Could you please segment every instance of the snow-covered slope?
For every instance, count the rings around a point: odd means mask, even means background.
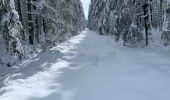
[[[93,32],[87,30],[79,35],[74,37],[70,40],[50,50],[40,54],[39,56],[20,65],[23,67],[11,75],[6,76],[5,80],[0,83],[2,88],[0,90],[0,100],[170,100],[170,60],[170,55],[165,55],[161,51],[147,48],[143,49],[132,49],[119,46],[113,42],[112,37],[103,36],[99,36],[94,32]]]

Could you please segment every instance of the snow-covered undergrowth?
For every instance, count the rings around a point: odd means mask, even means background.
[[[0,100],[170,100],[170,60],[170,54],[164,50],[152,48],[141,48],[135,49],[123,47],[119,44],[115,43],[111,37],[107,36],[100,36],[93,32],[86,30],[79,35],[74,37],[68,41],[48,51],[40,53],[38,56],[30,60],[28,60],[19,65],[17,70],[13,74],[2,77],[1,78]]]

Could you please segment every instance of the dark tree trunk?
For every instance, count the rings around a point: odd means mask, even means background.
[[[22,13],[21,9],[20,0],[17,0],[18,9],[18,13],[20,17],[19,17],[21,22],[23,22],[22,17]]]
[[[32,14],[32,5],[31,7],[32,3],[31,5],[32,0],[28,0],[27,7],[28,5],[28,20],[29,34],[29,43],[32,45],[34,45],[34,28]]]
[[[146,2],[143,6],[144,16],[144,23],[145,33],[146,45],[147,47],[149,42],[147,41],[149,40],[148,33],[148,27],[149,15],[147,14],[148,12],[148,10],[147,10],[149,6]]]
[[[43,30],[45,34],[46,32],[46,25],[44,17],[43,19]]]

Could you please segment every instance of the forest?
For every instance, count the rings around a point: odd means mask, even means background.
[[[170,32],[170,0],[0,0],[0,100],[170,100]]]
[[[78,34],[83,30],[85,29],[85,17],[83,11],[82,5],[80,0],[0,0],[0,23],[1,21],[0,28],[1,28],[0,35],[0,49],[2,52],[0,53],[2,58],[0,58],[0,62],[1,64],[5,64],[9,67],[13,66],[16,62],[22,59],[28,58],[38,52],[46,50],[68,39],[69,38]]]
[[[1,30],[0,40],[1,54],[2,55],[0,61],[1,64],[7,64],[9,67],[15,64],[18,60],[27,58],[41,51],[47,50],[68,39],[73,36],[77,35],[87,27],[91,30],[97,31],[99,35],[108,35],[113,37],[113,40],[122,42],[124,46],[131,47],[146,47],[149,45],[154,45],[155,41],[159,46],[161,45],[168,46],[170,42],[170,30],[169,32],[170,24],[170,5],[168,0],[102,0],[104,1],[96,0],[91,0],[90,9],[89,7],[88,23],[86,21],[82,5],[80,0],[16,0],[1,0],[0,4],[1,6],[0,12]],[[14,60],[8,60],[12,58]]]
[[[170,36],[169,32],[170,24],[170,5],[169,0],[102,0],[104,1],[96,0],[92,0],[91,3],[90,7],[89,14],[88,26],[90,30],[98,31],[100,35],[109,35],[113,36],[116,41],[120,41],[119,40],[123,41],[124,46],[136,47],[140,46],[145,47],[151,44],[152,46],[152,41],[155,36],[159,37],[163,41],[158,42],[162,42],[163,45],[168,46],[170,41]]]

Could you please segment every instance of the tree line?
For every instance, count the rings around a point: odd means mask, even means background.
[[[161,43],[166,46],[168,46],[170,42],[170,30],[169,32],[170,26],[170,4],[169,0],[91,0],[91,3],[89,11],[89,15],[88,26],[90,30],[99,31],[97,32],[101,35],[111,35],[117,41],[122,41],[125,46],[136,47],[144,47],[149,46],[151,42],[154,35],[158,35],[154,30],[159,31],[160,35]]]
[[[80,32],[85,29],[85,17],[83,11],[82,5],[80,0],[0,0],[0,29],[1,27],[0,34],[0,48],[1,52],[0,63],[3,64],[8,64],[6,65],[11,66],[18,60],[24,58],[26,54],[30,51],[30,53],[33,53],[35,48],[39,48],[43,50],[49,49],[50,48],[64,41],[73,36],[78,34]]]

